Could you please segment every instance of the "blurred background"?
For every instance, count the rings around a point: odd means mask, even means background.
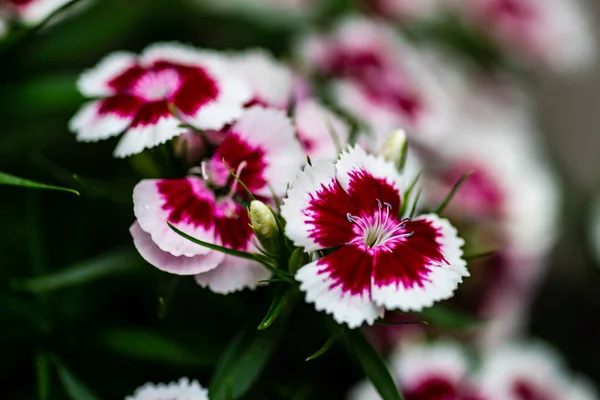
[[[0,233],[0,344],[3,356],[2,397],[8,399],[67,398],[66,385],[83,385],[102,399],[122,398],[147,381],[170,381],[185,375],[207,383],[226,344],[241,332],[253,330],[268,308],[269,289],[223,297],[198,288],[192,280],[163,274],[146,264],[135,252],[128,230],[133,218],[131,195],[134,184],[153,172],[144,158],[114,159],[111,155],[116,139],[94,144],[78,143],[67,129],[68,121],[84,101],[74,85],[81,72],[115,49],[138,52],[151,42],[175,40],[203,47],[229,50],[264,47],[283,60],[290,60],[293,40],[310,26],[328,26],[351,5],[341,0],[322,2],[317,15],[307,20],[275,11],[261,15],[216,7],[211,2],[143,0],[105,0],[92,2],[80,1],[38,32],[22,28],[2,41],[0,59],[0,171],[43,182],[76,188],[82,195],[1,186]],[[596,222],[591,213],[595,196],[600,194],[600,62],[583,73],[564,75],[542,72],[524,76],[525,87],[534,100],[535,118],[543,135],[545,152],[558,174],[564,199],[557,227],[558,241],[552,248],[549,263],[534,298],[526,331],[558,348],[571,368],[584,374],[600,387],[600,341],[600,323],[596,317],[600,304],[600,268],[591,231]],[[340,398],[362,374],[341,346],[306,367],[304,360],[328,339],[326,316],[316,316],[310,306],[299,306],[290,317],[286,332],[272,331],[263,346],[273,346],[273,358],[251,398]],[[600,18],[600,2],[589,0],[587,4],[595,28]],[[48,387],[48,397],[41,396],[39,387]],[[332,369],[342,372],[334,377],[326,372]]]

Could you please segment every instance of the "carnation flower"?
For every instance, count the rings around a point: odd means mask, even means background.
[[[55,11],[71,1],[72,0],[4,0],[0,4],[0,15],[4,11],[8,14],[28,25],[34,25],[40,23]]]
[[[140,56],[124,52],[117,52],[109,55],[94,68],[84,73],[78,81],[79,90],[86,96],[100,98],[85,105],[70,121],[70,129],[76,133],[79,141],[97,141],[125,133],[114,152],[115,157],[125,157],[158,145],[186,131],[180,124],[188,124],[197,129],[219,129],[241,115],[245,103],[250,100],[251,92],[245,81],[237,76],[225,58],[214,52],[202,51],[176,43],[159,43],[147,47]]]
[[[473,22],[502,46],[515,54],[522,59],[542,63],[559,72],[572,70],[588,66],[595,57],[595,47],[590,22],[581,1],[571,0],[460,0],[453,2],[466,19]]]
[[[343,20],[334,31],[327,35],[314,35],[307,38],[300,44],[300,55],[307,67],[330,80],[333,100],[342,108],[365,124],[374,135],[384,137],[391,131],[401,126],[416,137],[420,135],[434,135],[444,128],[451,114],[452,104],[444,88],[429,66],[417,51],[402,41],[393,28],[382,21],[363,19],[355,17]]]
[[[335,320],[354,328],[365,322],[371,324],[382,315],[385,309],[418,310],[430,306],[436,301],[450,297],[464,276],[468,275],[461,248],[464,243],[450,223],[434,214],[419,215],[415,218],[399,214],[401,205],[405,200],[403,193],[412,178],[399,174],[393,164],[386,162],[381,158],[367,154],[357,146],[342,153],[337,163],[322,161],[306,168],[298,176],[282,206],[281,213],[286,222],[285,233],[295,244],[309,252],[323,251],[324,256],[300,268],[294,277],[301,283],[300,289],[306,293],[306,302],[315,303],[316,309],[332,314]]]
[[[187,378],[182,378],[177,382],[172,382],[166,385],[161,383],[159,384],[148,383],[136,389],[132,396],[127,396],[124,400],[208,400],[208,390],[204,388],[195,380],[191,381]]]
[[[406,400],[478,400],[483,399],[475,395],[475,391],[469,376],[469,364],[468,359],[462,348],[456,344],[449,342],[438,342],[431,345],[411,345],[396,351],[391,357],[390,368],[392,375],[397,381]],[[355,387],[348,396],[348,400],[374,400],[381,399],[370,382],[363,382]]]
[[[255,261],[236,258],[195,244],[180,236],[169,228],[167,221],[185,233],[204,241],[243,251],[254,251],[254,235],[250,226],[246,209],[236,200],[245,197],[245,191],[231,176],[223,164],[224,161],[254,194],[267,198],[283,195],[289,182],[304,162],[304,157],[290,121],[282,111],[255,106],[247,110],[235,124],[222,133],[223,138],[210,160],[205,163],[204,178],[193,176],[181,179],[142,180],[134,189],[134,211],[137,221],[130,229],[137,249],[148,262],[163,271],[183,275],[195,275],[198,283],[216,292],[225,293],[248,287],[253,288],[258,280],[265,279],[270,275],[264,267]]]
[[[478,379],[478,387],[486,400],[519,400],[526,399],[553,400],[598,399],[597,395],[592,387],[580,378],[570,376],[558,355],[550,348],[540,343],[512,343],[491,349],[484,356]]]

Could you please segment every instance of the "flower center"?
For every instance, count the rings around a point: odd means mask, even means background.
[[[155,72],[149,71],[142,76],[135,84],[133,90],[134,94],[148,101],[153,101],[169,99],[180,87],[182,82],[181,78],[178,72],[172,69],[166,69],[164,70]]]
[[[410,219],[406,217],[400,221],[391,214],[392,208],[391,204],[381,201],[377,198],[378,209],[371,215],[354,216],[349,213],[346,214],[347,221],[354,224],[354,231],[358,236],[351,242],[363,244],[370,248],[374,248],[385,245],[390,242],[411,237],[415,233],[411,231],[407,231],[406,226]]]

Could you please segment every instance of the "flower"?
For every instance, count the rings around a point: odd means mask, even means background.
[[[4,0],[0,5],[0,14],[3,14],[3,10],[17,19],[28,25],[34,25],[40,23],[55,11],[72,0]]]
[[[114,153],[115,157],[125,157],[158,145],[185,132],[187,128],[181,126],[182,123],[191,125],[197,129],[220,129],[241,115],[244,104],[250,100],[251,92],[245,81],[236,75],[224,57],[215,52],[203,51],[175,43],[157,43],[146,48],[140,56],[125,52],[112,53],[101,61],[96,67],[84,73],[78,81],[79,90],[88,97],[100,97],[83,106],[70,121],[70,129],[77,134],[77,139],[81,141],[99,141],[125,132]]]
[[[299,56],[310,70],[329,79],[332,98],[339,106],[365,124],[372,134],[386,136],[393,130],[400,126],[416,136],[427,134],[432,136],[445,127],[447,120],[452,114],[452,103],[434,71],[417,50],[404,42],[391,26],[382,21],[354,17],[345,19],[328,35],[313,35],[306,38],[299,45]]]
[[[301,283],[300,289],[306,293],[306,302],[315,303],[316,309],[332,314],[335,320],[354,328],[365,322],[372,324],[386,309],[417,310],[430,306],[436,301],[451,297],[462,277],[468,275],[461,248],[464,243],[448,221],[433,214],[421,215],[415,218],[401,218],[399,212],[410,177],[400,175],[393,164],[385,162],[382,158],[366,154],[360,147],[356,146],[342,153],[337,163],[322,161],[307,167],[298,176],[281,209],[281,214],[286,222],[285,233],[296,245],[310,252],[328,249],[323,257],[300,268],[294,277]]]
[[[202,286],[220,293],[227,293],[247,287],[254,288],[258,280],[265,279],[271,276],[264,267],[255,261],[238,258],[200,246],[178,235],[169,228],[167,221],[184,232],[203,241],[247,252],[255,250],[253,242],[254,236],[246,210],[237,200],[246,193],[222,164],[227,164],[254,194],[269,198],[273,195],[282,196],[285,192],[287,185],[304,162],[304,158],[290,121],[282,111],[255,106],[247,110],[237,122],[221,134],[223,138],[210,159],[203,163],[206,176],[202,178],[194,176],[178,179],[143,180],[135,187],[133,196],[136,221],[130,229],[136,247],[144,259],[160,270],[179,275],[196,275],[196,281]]]
[[[232,62],[236,72],[248,82],[252,91],[252,97],[250,104],[276,108],[287,110],[291,102],[294,92],[294,76],[291,70],[285,65],[280,63],[269,53],[261,49],[262,50],[253,50],[237,53],[232,57]]]
[[[187,378],[182,378],[177,382],[172,382],[166,385],[161,383],[156,385],[150,382],[136,389],[132,396],[127,396],[124,400],[208,400],[208,390],[204,388],[195,380],[191,381]]]
[[[582,378],[570,376],[558,354],[554,350],[539,342],[522,342],[520,343],[511,343],[493,348],[483,355],[482,366],[477,379],[477,384],[484,398],[488,400],[511,400],[534,399],[545,400],[580,399],[593,400],[599,398],[593,387],[585,382]]]
[[[325,159],[330,160],[336,160],[341,148],[345,147],[348,142],[350,134],[350,129],[347,123],[342,120],[331,111],[314,99],[310,98],[298,102],[295,112],[295,118],[297,133],[299,139],[306,153],[313,160]]]
[[[463,349],[454,342],[436,342],[430,345],[418,344],[412,344],[403,348],[397,349],[391,358],[390,369],[403,393],[406,400],[477,400],[481,398],[476,396],[474,386],[469,375],[469,361]],[[370,382],[362,382],[349,393],[348,400],[376,400],[380,398]]]
[[[369,8],[378,14],[385,17],[403,22],[409,22],[434,18],[441,12],[446,2],[445,0],[362,0]]]
[[[452,2],[465,20],[474,23],[484,33],[491,37],[504,48],[522,60],[539,63],[559,72],[567,72],[589,66],[595,57],[595,45],[591,31],[591,24],[583,2],[574,0],[468,0]]]

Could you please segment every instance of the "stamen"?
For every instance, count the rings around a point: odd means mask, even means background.
[[[200,165],[201,169],[201,173],[204,180],[208,180],[208,178],[209,178],[207,169],[208,167],[208,162],[205,160],[203,160]]]
[[[378,199],[375,200],[377,201],[379,210],[383,209],[382,208],[382,202]]]
[[[353,216],[349,213],[346,214],[347,221],[351,223],[355,223],[358,219],[358,217]]]
[[[384,202],[383,205],[389,209],[387,210],[391,210],[392,209],[392,205],[390,203],[386,202]]]
[[[187,175],[199,175],[204,179],[206,179],[200,166],[195,166],[188,169]]]

